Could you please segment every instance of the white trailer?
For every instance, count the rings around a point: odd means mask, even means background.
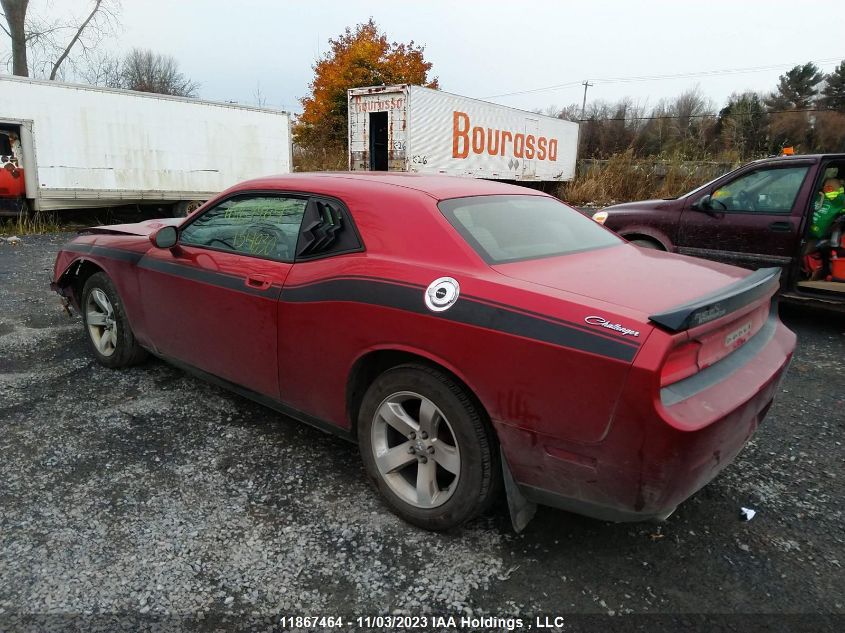
[[[52,210],[148,203],[174,203],[181,212],[244,179],[292,171],[290,115],[283,111],[145,93],[0,75],[0,137],[0,147],[11,148],[13,155],[5,157],[9,173],[24,178],[26,199],[33,210]],[[0,210],[16,211],[10,200],[15,189],[14,183],[5,190],[0,182]]]
[[[528,181],[569,181],[575,174],[579,127],[576,123],[414,85],[394,85],[349,89],[348,94],[348,111],[349,169],[353,171],[401,171],[462,176],[490,179]]]

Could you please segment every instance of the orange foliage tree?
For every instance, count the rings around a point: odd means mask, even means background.
[[[332,150],[337,154],[345,150],[347,142],[347,90],[356,87],[406,83],[438,88],[438,78],[428,79],[432,64],[424,60],[424,47],[415,45],[413,41],[406,44],[389,41],[372,19],[356,26],[354,30],[348,27],[338,38],[329,40],[331,48],[314,66],[315,76],[309,87],[311,93],[300,100],[304,109],[294,129],[295,142],[305,151]]]

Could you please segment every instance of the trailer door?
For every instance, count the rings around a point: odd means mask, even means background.
[[[37,175],[37,169],[35,153],[35,146],[32,131],[32,122],[26,121],[20,125],[20,141],[22,149],[22,165],[24,169],[24,177],[26,193],[27,198],[34,199],[37,205],[38,205],[37,194],[39,186]],[[39,206],[34,207],[37,210]]]
[[[384,111],[382,112],[373,112],[369,113],[370,140],[370,171],[388,171],[388,112]]]

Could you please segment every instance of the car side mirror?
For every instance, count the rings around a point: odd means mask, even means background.
[[[173,226],[163,226],[154,232],[150,237],[151,242],[158,248],[165,249],[171,248],[177,244],[178,240],[178,234],[177,229]]]
[[[692,208],[697,210],[704,211],[711,211],[713,208],[710,194],[705,194],[694,202],[692,205]]]

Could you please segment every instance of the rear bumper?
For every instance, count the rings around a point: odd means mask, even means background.
[[[791,359],[796,336],[775,318],[774,331],[765,345],[757,354],[723,381],[667,407],[660,400],[647,404],[638,385],[627,385],[609,433],[602,442],[592,445],[578,445],[503,424],[496,425],[500,440],[515,480],[524,496],[531,501],[610,521],[636,521],[665,518],[681,503],[709,482],[736,457],[767,413]],[[722,406],[703,426],[696,420],[676,418],[680,411],[692,416]]]

